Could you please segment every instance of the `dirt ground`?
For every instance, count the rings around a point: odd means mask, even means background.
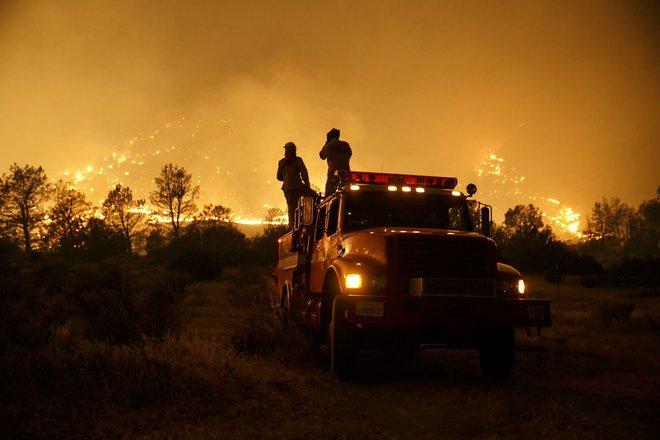
[[[327,350],[314,351],[304,337],[294,331],[283,337],[265,305],[262,285],[230,277],[192,285],[191,317],[186,336],[161,343],[137,355],[139,359],[156,357],[168,379],[153,386],[169,388],[165,396],[136,404],[116,399],[103,403],[65,403],[53,399],[6,407],[2,420],[11,420],[3,438],[126,438],[437,439],[660,439],[660,293],[647,289],[581,288],[578,277],[565,280],[560,284],[547,284],[540,276],[528,279],[528,295],[553,299],[553,326],[537,338],[528,338],[523,330],[517,333],[518,353],[512,376],[505,384],[491,383],[482,377],[476,351],[427,350],[403,360],[374,351],[361,354],[359,379],[348,384],[337,380],[329,371]],[[151,375],[129,365],[126,376],[143,382]],[[226,340],[246,350],[226,353]],[[114,388],[132,383],[123,376]],[[261,352],[261,345],[270,345],[271,349]],[[158,397],[158,390],[148,389]]]
[[[254,414],[247,420],[223,420],[196,427],[191,431],[205,435],[278,438],[478,438],[582,438],[606,439],[659,438],[660,378],[660,350],[659,337],[660,297],[657,292],[640,289],[589,289],[581,287],[578,278],[570,278],[559,284],[548,284],[540,277],[532,277],[528,282],[530,297],[553,298],[554,327],[545,330],[541,338],[528,338],[524,330],[518,331],[516,365],[509,381],[503,384],[490,383],[481,376],[477,353],[473,351],[428,350],[406,359],[396,359],[375,351],[362,354],[358,381],[343,384],[328,372],[327,353],[323,349],[318,357],[303,355],[292,361],[281,354],[280,365],[272,358],[262,360],[265,369],[282,370],[282,377],[268,382],[274,390],[258,406],[260,414]],[[304,341],[296,340],[288,350],[306,350]],[[213,297],[208,297],[206,311],[212,310]]]

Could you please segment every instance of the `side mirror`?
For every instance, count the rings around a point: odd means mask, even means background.
[[[492,232],[491,229],[491,215],[490,210],[488,206],[481,207],[481,233],[486,236],[490,237]]]
[[[466,191],[470,197],[477,193],[477,187],[475,184],[471,183],[467,185],[466,190]]]
[[[310,196],[302,196],[299,202],[299,205],[301,214],[301,218],[303,226],[308,226],[312,225],[314,217],[314,197]]]

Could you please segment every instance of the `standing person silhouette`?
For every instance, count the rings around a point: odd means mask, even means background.
[[[289,227],[293,229],[294,223],[294,213],[300,196],[314,194],[310,187],[308,172],[306,167],[302,158],[296,155],[296,145],[292,142],[288,142],[284,145],[285,155],[278,163],[277,180],[283,181],[282,188],[287,202],[289,222]]]
[[[322,160],[327,160],[328,167],[327,178],[325,189],[325,196],[331,194],[335,189],[338,183],[334,174],[338,170],[345,170],[350,171],[350,167],[349,162],[352,155],[352,151],[350,145],[346,142],[339,139],[340,135],[340,129],[332,128],[327,134],[327,141],[320,151],[319,155]]]

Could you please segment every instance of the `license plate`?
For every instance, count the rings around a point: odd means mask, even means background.
[[[355,312],[357,316],[380,317],[384,316],[384,303],[380,302],[357,302],[356,307],[356,312]]]
[[[533,322],[537,322],[541,321],[541,322],[545,320],[545,309],[543,306],[535,305],[531,305],[533,306],[528,306],[528,310],[529,320]]]

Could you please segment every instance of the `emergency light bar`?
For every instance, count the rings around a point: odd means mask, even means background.
[[[449,189],[454,189],[459,181],[454,177],[441,177],[412,175],[385,173],[379,173],[355,171],[349,171],[341,170],[336,172],[339,177],[341,184],[351,183],[355,184],[360,183],[377,184],[403,186],[403,185],[410,186],[427,187]]]

